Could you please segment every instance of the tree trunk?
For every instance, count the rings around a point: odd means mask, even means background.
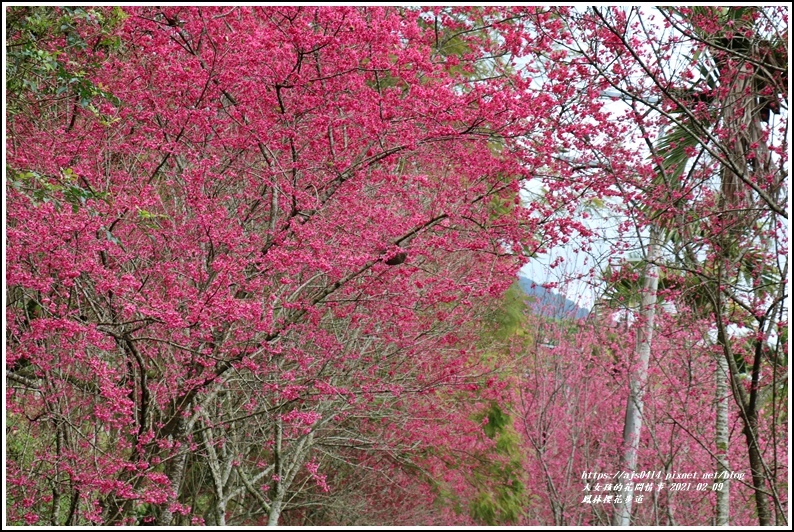
[[[737,132],[733,146],[729,146],[730,152],[729,160],[734,167],[723,166],[721,173],[721,196],[720,201],[725,212],[721,213],[726,230],[719,250],[727,263],[733,259],[728,250],[738,245],[743,231],[755,221],[749,212],[751,190],[743,185],[737,171],[755,181],[768,170],[770,158],[768,146],[763,140],[761,120],[751,85],[756,78],[751,73],[749,63],[743,62],[731,83],[725,107],[725,124]],[[755,494],[758,519],[761,526],[769,526],[771,520],[765,484],[766,475],[757,439],[758,379],[761,359],[759,342],[751,376],[752,384],[749,399],[743,393],[735,398],[743,410],[744,432],[746,438]],[[729,366],[736,386],[740,387],[735,366]],[[723,348],[729,340],[723,325],[721,329]],[[723,317],[721,305],[717,305],[716,319],[721,321]],[[748,165],[747,154],[751,151],[755,153],[754,159]],[[763,330],[763,323],[759,323],[759,331]],[[728,349],[725,356],[733,356]]]
[[[158,526],[170,526],[173,519],[173,513],[170,506],[177,502],[187,459],[187,450],[183,450],[174,458],[173,465],[170,469],[169,474],[171,481],[171,485],[173,492],[166,503],[157,523]]]
[[[623,437],[625,451],[622,470],[630,475],[636,468],[642,422],[643,400],[647,378],[656,308],[658,281],[658,267],[654,264],[658,255],[658,229],[652,226],[646,261],[645,272],[642,290],[642,298],[638,333],[635,351],[636,357],[636,366],[630,381],[630,391],[627,403]],[[613,526],[629,526],[632,504],[631,499],[625,498],[621,504],[616,504],[613,516]],[[621,494],[626,492],[621,488]]]
[[[744,432],[747,442],[755,496],[759,523],[760,526],[771,526],[771,519],[765,485],[766,475],[764,471],[761,454],[757,444],[757,416],[755,412],[748,412],[748,421],[744,428]]]
[[[170,437],[171,442],[180,442],[182,445],[177,455],[171,460],[166,473],[170,480],[172,492],[164,506],[157,521],[157,526],[170,526],[174,516],[171,507],[178,501],[185,470],[189,450],[187,445],[184,442],[184,436],[188,430],[187,424],[184,420],[180,419],[177,423],[173,436]]]
[[[722,307],[719,292],[713,299],[718,330],[718,341],[721,346],[730,371],[731,382],[735,400],[740,409],[744,425],[743,432],[746,438],[755,494],[756,506],[759,525],[764,526],[770,525],[770,513],[767,499],[765,482],[766,476],[762,456],[757,444],[757,412],[758,382],[761,359],[761,353],[758,344],[756,350],[751,377],[752,383],[749,399],[743,387],[740,376],[721,316]]]
[[[717,463],[715,483],[716,497],[716,526],[729,526],[729,487],[730,481],[728,477],[730,470],[728,459],[729,438],[728,415],[728,401],[729,397],[727,381],[729,377],[727,360],[722,356],[717,356],[717,369],[715,373],[716,383],[716,434],[715,438]]]
[[[271,506],[271,510],[268,517],[268,526],[277,526],[281,511],[281,500],[277,501],[274,501]]]

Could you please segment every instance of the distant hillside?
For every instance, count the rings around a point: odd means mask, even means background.
[[[561,319],[565,318],[572,319],[583,319],[588,316],[589,311],[580,307],[574,302],[559,294],[553,292],[544,288],[539,284],[528,278],[520,276],[518,278],[520,288],[530,297],[530,305],[533,311],[543,316]]]

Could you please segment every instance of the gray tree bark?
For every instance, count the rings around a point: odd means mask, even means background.
[[[727,360],[722,356],[717,356],[717,369],[715,373],[716,383],[716,454],[717,462],[715,486],[722,486],[716,490],[716,525],[721,526],[728,526],[730,509],[729,500],[729,480],[730,467],[728,459],[729,438],[728,417],[728,402],[729,398],[728,387],[729,370]]]
[[[630,391],[627,403],[623,437],[623,444],[625,449],[623,461],[623,471],[630,475],[636,470],[637,456],[642,426],[643,399],[646,387],[656,308],[658,281],[658,267],[654,264],[658,257],[658,228],[652,227],[647,254],[640,312],[640,319],[635,350],[636,365],[630,380]],[[616,504],[612,522],[616,526],[630,526],[632,499],[624,498],[620,504]],[[627,493],[622,489],[621,493]]]

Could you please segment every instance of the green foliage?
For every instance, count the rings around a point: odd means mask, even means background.
[[[500,304],[491,312],[486,315],[482,339],[483,345],[491,344],[495,341],[504,341],[515,336],[529,336],[527,325],[528,306],[527,301],[528,296],[522,291],[516,281],[504,295]]]
[[[603,301],[607,302],[610,307],[615,308],[633,308],[639,306],[642,298],[641,290],[644,280],[644,263],[640,261],[628,261],[620,266],[618,279],[609,283],[603,297]],[[614,272],[611,265],[607,265],[602,274],[602,278],[608,281],[613,278]]]
[[[521,439],[514,429],[509,410],[492,401],[489,406],[471,418],[482,427],[484,437],[491,441],[488,450],[472,455],[460,457],[461,462],[453,468],[472,467],[467,479],[477,490],[473,498],[466,500],[441,482],[434,482],[437,503],[446,506],[458,514],[468,513],[476,522],[488,525],[501,525],[518,523],[529,503],[529,495],[526,491],[521,449]],[[517,342],[529,345],[534,335],[530,332],[528,298],[516,281],[499,302],[484,317],[479,344],[487,359],[487,364],[500,374],[509,374],[514,363],[509,346]]]
[[[28,425],[18,414],[6,413],[6,435],[5,439],[6,463],[9,468],[13,467],[23,470],[28,470],[34,463],[36,452],[40,451],[41,447],[41,442],[37,442],[35,438],[31,435],[28,429]],[[20,504],[21,501],[15,499],[10,493],[6,505]],[[22,525],[26,523],[21,522],[9,522],[11,526]]]
[[[465,14],[446,8],[440,10],[438,14],[425,13],[420,20],[420,25],[433,35],[433,56],[434,60],[445,65],[448,72],[472,81],[513,73],[513,69],[507,59],[508,55],[507,50],[486,57],[480,56],[473,43],[484,44],[486,49],[499,50],[499,33],[496,27],[517,23],[509,19],[497,21],[485,14],[485,8],[472,8]],[[465,86],[461,90],[468,90]]]
[[[491,196],[488,207],[489,209],[489,220],[491,221],[500,219],[511,214],[516,208],[518,204],[515,199],[516,193],[503,196],[495,195]],[[489,141],[490,144],[493,141]]]
[[[7,459],[14,462],[21,468],[25,468],[29,466],[33,458],[33,454],[37,447],[34,439],[25,429],[25,425],[20,423],[18,415],[6,413],[6,447]]]
[[[62,175],[57,178],[49,178],[33,171],[21,171],[13,169],[7,166],[7,174],[10,185],[29,198],[34,206],[46,202],[52,202],[59,211],[64,201],[71,205],[72,211],[77,213],[81,207],[86,207],[88,200],[96,200],[107,201],[107,194],[88,189],[78,184],[79,178],[70,167],[62,170]]]
[[[663,159],[661,165],[664,172],[660,172],[654,184],[661,184],[662,175],[666,176],[668,180],[667,186],[680,190],[681,179],[684,172],[691,160],[690,154],[700,146],[701,142],[699,138],[691,133],[701,134],[702,122],[690,120],[687,116],[677,117],[681,122],[681,126],[673,128],[657,141],[656,150]],[[694,95],[698,89],[693,87],[690,91],[690,96]]]
[[[33,6],[15,6],[8,8],[6,20],[6,77],[7,117],[12,118],[31,104],[35,106],[37,102],[52,102],[65,97],[74,98],[75,104],[98,115],[98,111],[92,102],[95,98],[104,98],[118,105],[118,99],[90,80],[90,71],[99,66],[99,62],[78,64],[68,59],[71,52],[92,51],[118,52],[121,48],[121,40],[113,33],[127,16],[120,7],[100,8]],[[91,39],[87,41],[85,27],[90,29]],[[39,111],[36,106],[31,111]]]
[[[369,87],[381,94],[387,89],[394,87],[400,89],[403,97],[407,97],[409,93],[409,84],[399,76],[392,74],[392,72],[385,70],[372,70],[372,76],[364,83]],[[362,61],[360,68],[367,70],[368,62]],[[390,61],[396,61],[396,56],[390,55]]]
[[[705,312],[710,302],[710,293],[715,288],[708,282],[696,276],[689,275],[682,277],[674,272],[670,272],[665,269],[658,269],[657,303],[663,303],[670,297],[674,298],[682,296],[689,306],[694,309]],[[641,260],[627,262],[621,265],[619,279],[609,282],[602,300],[611,308],[639,308],[642,297],[642,287],[645,281],[645,272],[646,264]],[[609,281],[615,275],[612,266],[607,266],[602,274],[602,278]]]
[[[471,502],[469,510],[471,517],[480,523],[493,526],[515,523],[520,519],[528,503],[528,497],[523,480],[523,469],[520,457],[520,439],[512,427],[512,418],[497,403],[492,403],[488,409],[479,416],[481,421],[488,420],[483,429],[487,437],[495,442],[494,451],[496,459],[484,461],[483,465],[475,472],[475,480],[481,488],[475,499]]]
[[[483,430],[490,439],[494,439],[504,431],[509,426],[510,416],[501,410],[501,408],[495,403],[490,406],[483,419],[487,417],[488,421]]]

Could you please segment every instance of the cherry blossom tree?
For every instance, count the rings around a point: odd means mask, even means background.
[[[780,8],[646,9],[511,7],[202,7],[58,8],[27,6],[7,10],[6,353],[7,520],[10,524],[85,525],[527,524],[531,525],[700,524],[706,514],[717,524],[785,524],[787,276],[786,205],[787,12]],[[576,323],[534,315],[510,286],[524,261],[575,241],[584,252],[602,234],[585,220],[586,205],[612,206],[619,230],[610,237],[610,257],[644,249],[641,261],[613,267],[601,277],[610,288],[585,321]],[[723,470],[730,466],[749,474],[721,494],[653,489],[630,506],[619,482],[598,484],[583,472]],[[611,497],[608,505],[582,500],[595,493]],[[618,112],[605,95],[624,102]]]
[[[605,92],[629,104],[626,117],[635,122],[637,139],[646,143],[654,167],[638,166],[636,179],[624,180],[632,174],[612,172],[611,161],[579,161],[603,169],[620,189],[622,201],[638,235],[663,232],[666,248],[659,257],[646,258],[649,270],[664,267],[676,272],[677,287],[668,286],[667,300],[679,309],[696,307],[695,316],[709,315],[714,322],[708,338],[722,347],[721,355],[728,367],[733,396],[741,416],[755,492],[758,523],[771,524],[768,494],[776,509],[776,519],[785,520],[780,489],[774,479],[779,465],[767,466],[755,426],[765,364],[775,380],[768,392],[779,398],[781,377],[786,372],[776,355],[763,356],[782,347],[776,337],[786,335],[787,321],[784,305],[787,250],[783,227],[788,216],[783,200],[786,183],[785,116],[776,117],[787,105],[786,10],[749,8],[660,9],[655,13],[640,9],[592,9],[569,19],[583,37],[567,47],[574,58],[611,87]],[[719,414],[717,469],[725,469],[725,412]],[[752,364],[736,355],[734,348],[744,351],[748,336],[756,338]],[[628,503],[615,516],[615,523],[628,524]],[[628,443],[626,466],[632,470],[634,440]],[[722,497],[719,511],[722,524],[727,520],[726,497]],[[651,140],[667,127],[659,144]],[[647,249],[657,249],[653,237]]]
[[[353,455],[330,451],[346,440],[359,455],[400,454],[404,448],[473,446],[485,454],[490,444],[470,416],[488,406],[487,394],[444,421],[472,432],[457,443],[441,443],[453,434],[417,421],[439,408],[444,393],[474,394],[489,372],[458,330],[511,284],[522,250],[532,253],[575,226],[560,216],[553,223],[534,206],[517,206],[519,183],[556,164],[550,144],[525,141],[559,136],[551,111],[561,98],[530,88],[531,79],[516,72],[518,58],[549,52],[548,33],[561,32],[560,21],[543,8],[148,8],[35,11],[38,16],[69,23],[31,28],[31,11],[14,11],[10,49],[32,39],[53,67],[38,68],[36,87],[14,93],[15,111],[8,127],[8,410],[17,448],[9,463],[9,521],[64,523],[277,523],[302,492],[329,490],[323,457],[351,461]],[[444,458],[426,463],[430,480],[444,474]]]

